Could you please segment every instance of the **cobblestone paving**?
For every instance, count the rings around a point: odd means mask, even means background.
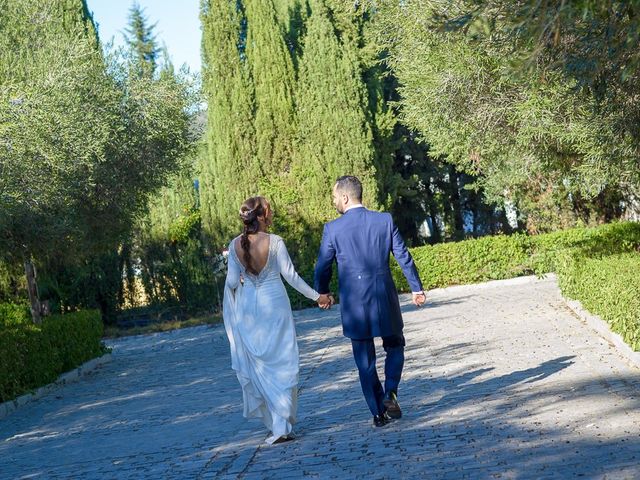
[[[567,309],[552,277],[542,280],[527,278],[431,291],[427,308],[416,309],[402,296],[407,344],[405,370],[399,393],[404,417],[381,429],[374,429],[358,383],[349,343],[341,334],[337,309],[326,312],[315,309],[296,313],[301,359],[298,440],[270,447],[262,443],[267,433],[259,422],[242,419],[240,390],[230,366],[228,347],[222,326],[202,327],[113,341],[113,359],[80,382],[66,386],[0,420],[0,478],[85,479],[266,479],[270,478],[453,479],[640,478],[640,373]],[[379,344],[379,371],[384,354]]]

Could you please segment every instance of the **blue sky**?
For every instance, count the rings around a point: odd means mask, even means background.
[[[199,0],[138,0],[139,4],[144,8],[145,14],[151,24],[157,23],[155,31],[160,46],[165,43],[175,67],[179,68],[185,62],[193,72],[200,71],[200,53],[201,31],[199,17]],[[98,29],[101,40],[104,44],[113,39],[116,46],[123,44],[123,33],[127,25],[128,15],[129,10],[134,0],[87,0],[88,7],[93,14],[94,20],[98,25]]]

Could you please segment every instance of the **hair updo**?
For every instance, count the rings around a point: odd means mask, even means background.
[[[257,233],[260,227],[259,218],[266,218],[270,208],[269,202],[263,196],[256,196],[248,199],[243,203],[240,209],[239,214],[244,226],[241,238],[241,246],[243,250],[243,258],[245,262],[245,269],[256,276],[259,272],[253,267],[250,252],[250,246],[249,235]]]

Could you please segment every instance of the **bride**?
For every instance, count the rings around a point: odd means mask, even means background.
[[[240,210],[240,216],[244,224],[244,232],[229,244],[228,268],[223,299],[223,319],[231,350],[232,367],[236,373],[243,392],[244,416],[261,418],[271,434],[266,440],[268,444],[284,442],[293,438],[292,427],[296,420],[298,375],[299,369],[298,348],[293,317],[289,300],[281,276],[294,288],[308,298],[318,302],[320,308],[329,308],[332,300],[326,295],[320,295],[297,274],[281,237],[266,232],[272,223],[273,213],[265,197],[256,196],[246,200]]]

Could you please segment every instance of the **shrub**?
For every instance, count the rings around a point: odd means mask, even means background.
[[[52,349],[57,352],[62,363],[62,372],[67,371],[80,365],[86,361],[101,355],[104,350],[101,344],[101,339],[103,331],[103,325],[98,310],[86,310],[62,315],[54,315],[45,319],[42,326],[43,335],[51,342]]]
[[[574,249],[561,254],[557,264],[558,283],[564,296],[577,300],[590,312],[599,316],[607,322],[613,331],[619,333],[634,350],[640,350],[640,274],[640,253],[628,253],[591,258],[587,257],[583,249]]]
[[[509,236],[500,235],[452,243],[438,244],[410,249],[426,290],[430,289],[452,285],[475,283],[495,279],[505,279],[528,273],[525,266],[528,257],[529,241],[527,236],[520,234]],[[394,262],[393,267],[394,278],[399,289],[406,291],[409,287],[398,265]]]
[[[26,305],[11,303],[0,303],[0,328],[12,326],[31,322],[31,316],[29,307]]]
[[[556,263],[560,253],[569,249],[579,249],[585,257],[592,257],[633,251],[640,243],[640,223],[625,222],[623,223],[613,223],[591,228],[576,228],[530,237],[532,242],[532,249],[530,261],[530,267],[533,272],[539,274],[556,271]]]
[[[501,279],[534,273],[541,274],[556,271],[563,295],[580,301],[585,308],[608,322],[612,330],[620,334],[634,350],[640,350],[640,256],[640,223],[614,223],[592,228],[577,228],[534,236],[521,235],[485,237],[480,239],[415,248],[411,251],[426,289]],[[407,291],[408,286],[397,264],[393,262],[393,271],[398,289]]]
[[[519,234],[508,236],[500,235],[451,243],[437,244],[414,248],[411,252],[423,282],[425,289],[435,288],[509,278],[535,273],[540,275],[554,271],[560,254],[569,249],[578,249],[584,256],[591,257],[634,251],[640,244],[640,224],[629,222],[625,223],[614,223],[592,228],[576,228],[534,236]],[[408,285],[398,265],[392,261],[392,269],[398,290],[408,291]]]
[[[40,326],[27,323],[15,324],[0,328],[0,401],[6,401],[28,391],[50,383],[56,379],[58,375],[102,354],[105,350],[101,343],[102,331],[102,323],[99,311],[91,310],[47,317]]]

